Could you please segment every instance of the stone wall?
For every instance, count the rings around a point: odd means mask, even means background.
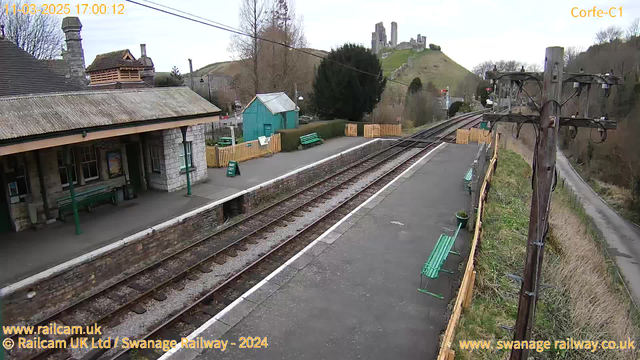
[[[185,169],[181,169],[182,163],[180,156],[183,152],[182,134],[180,129],[176,129],[162,130],[166,177],[167,186],[161,190],[174,191],[187,187]],[[205,145],[204,124],[189,127],[187,131],[187,141],[191,142],[192,146],[192,167],[190,167],[190,177],[191,185],[200,182],[207,178],[206,150]]]
[[[2,297],[4,324],[14,324],[26,321],[30,323],[104,288],[109,284],[121,279],[170,254],[211,234],[218,225],[223,223],[223,215],[222,204],[209,209],[175,224],[128,241],[122,240],[126,244],[103,253],[98,256],[84,255],[85,259],[76,265],[58,273],[51,269],[52,274],[41,280]]]
[[[269,185],[259,188],[244,195],[244,212],[247,212],[274,200],[276,198],[285,194],[291,193],[301,188],[309,185],[327,176],[327,175],[336,173],[357,161],[378,150],[391,146],[394,143],[390,141],[375,141],[325,162],[299,172],[285,178],[279,179]]]

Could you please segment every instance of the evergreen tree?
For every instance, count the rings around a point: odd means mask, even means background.
[[[313,86],[312,104],[320,117],[329,119],[338,118],[359,121],[365,113],[370,113],[379,101],[386,84],[386,79],[383,75],[379,58],[369,50],[360,45],[346,44],[341,47],[331,51],[327,57],[323,59],[318,68]],[[351,68],[346,67],[338,64],[344,64]],[[357,71],[352,68],[363,71]]]

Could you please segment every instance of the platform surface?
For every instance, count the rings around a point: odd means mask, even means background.
[[[76,236],[72,217],[65,223],[57,222],[40,231],[27,230],[16,233],[1,234],[0,247],[0,287],[8,285],[111,243],[214,201],[222,199],[239,191],[244,190],[335,154],[342,152],[371,140],[360,137],[341,137],[327,140],[323,145],[289,153],[278,153],[266,158],[259,158],[240,163],[241,175],[231,178],[226,178],[226,168],[208,168],[208,180],[192,187],[192,198],[185,197],[186,189],[180,190],[170,193],[153,190],[142,192],[137,199],[126,201],[119,206],[105,205],[94,208],[92,213],[80,212],[80,223],[84,234]]]
[[[446,327],[447,305],[454,295],[459,281],[458,265],[463,259],[450,254],[444,268],[455,270],[454,275],[442,274],[439,279],[430,281],[429,290],[445,295],[443,300],[418,292],[420,270],[429,255],[444,227],[455,229],[454,213],[469,206],[469,193],[463,189],[463,178],[478,150],[479,146],[448,144],[433,152],[430,156],[326,236],[295,261],[202,332],[201,338],[229,340],[227,351],[180,349],[168,358],[175,360],[208,359],[432,359],[438,351],[438,334]],[[238,349],[239,339],[243,337],[268,337],[267,349]],[[462,229],[456,242],[456,250],[468,253],[469,233]]]

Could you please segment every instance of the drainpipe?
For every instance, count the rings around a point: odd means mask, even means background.
[[[82,231],[80,227],[78,211],[74,188],[73,179],[73,174],[71,160],[71,147],[67,145],[64,148],[64,161],[66,166],[67,172],[67,178],[69,182],[69,186],[70,196],[72,204],[75,226],[75,234],[78,235],[82,234]]]
[[[181,127],[180,128],[182,133],[183,139],[184,152],[185,156],[184,157],[186,174],[187,186],[187,193],[186,195],[190,197],[192,194],[191,190],[190,175],[188,159],[187,154],[187,144],[186,135],[188,127],[189,126],[183,126]]]
[[[38,175],[40,186],[40,190],[43,201],[43,205],[45,216],[47,220],[51,219],[51,215],[48,203],[47,195],[46,190],[42,168],[40,154],[40,150],[36,150],[35,153],[36,163]]]

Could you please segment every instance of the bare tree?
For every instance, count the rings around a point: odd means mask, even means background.
[[[493,69],[494,63],[492,60],[488,60],[481,63],[475,66],[472,70],[472,72],[481,78],[484,79],[485,75],[487,71],[491,71]]]
[[[583,52],[583,48],[581,47],[570,46],[565,49],[564,56],[564,66],[566,67],[570,65],[573,61],[578,58],[579,54]]]
[[[239,29],[244,33],[251,36],[233,35],[229,48],[234,55],[236,59],[241,61],[245,66],[251,69],[249,73],[248,79],[251,83],[252,91],[254,95],[260,91],[259,60],[259,56],[260,44],[258,38],[263,30],[265,17],[265,5],[263,0],[243,0],[240,8],[239,21],[240,24]]]
[[[624,33],[620,27],[614,26],[609,27],[601,30],[596,33],[596,40],[597,44],[601,44],[609,42],[610,43],[621,39]]]
[[[541,64],[537,63],[530,63],[524,66],[527,72],[542,72],[543,68],[542,68]]]
[[[468,73],[458,84],[455,91],[457,95],[463,97],[465,102],[470,103],[472,100],[476,91],[477,87],[481,80],[476,74]]]
[[[64,41],[64,35],[61,29],[59,20],[54,15],[46,14],[39,12],[33,14],[17,12],[14,14],[12,10],[14,4],[16,9],[24,7],[26,9],[30,7],[37,8],[37,6],[27,1],[21,0],[9,4],[9,13],[7,13],[6,3],[0,0],[0,23],[5,25],[5,34],[6,38],[25,51],[29,53],[38,59],[51,59],[61,55],[62,48]]]
[[[626,35],[628,40],[632,39],[632,38],[640,36],[640,18],[635,18],[630,24],[627,30],[627,34]]]
[[[262,42],[259,53],[260,61],[264,70],[262,70],[264,87],[271,91],[286,91],[293,97],[294,84],[299,82],[310,81],[312,74],[308,74],[304,65],[307,61],[307,56],[291,50],[291,48],[302,48],[307,46],[303,30],[302,17],[296,17],[294,3],[290,0],[275,0],[272,4],[272,10],[268,13],[270,17],[261,33],[261,38],[271,40],[277,43]]]

